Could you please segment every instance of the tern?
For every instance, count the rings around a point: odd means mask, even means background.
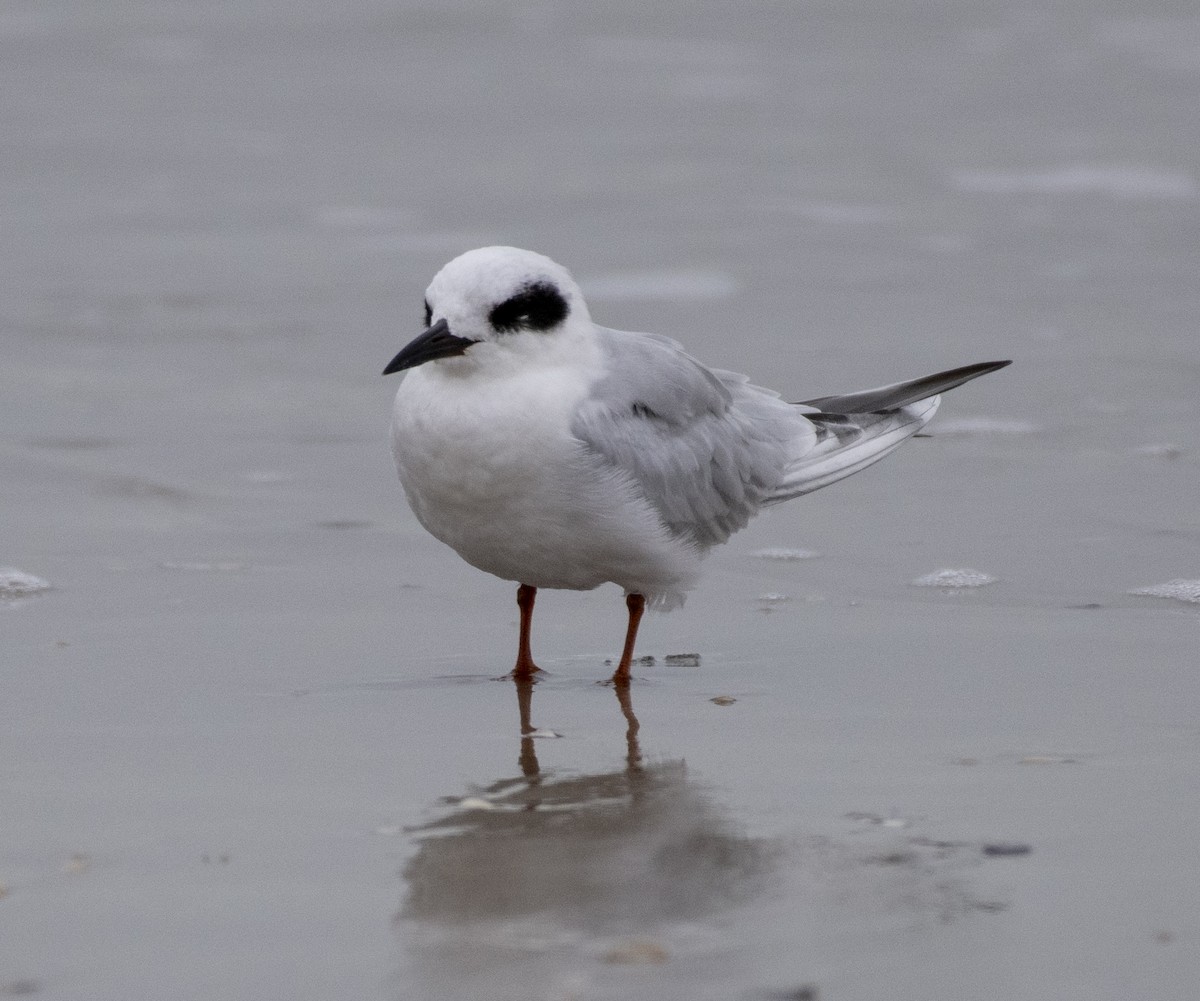
[[[538,672],[529,642],[534,602],[538,588],[589,590],[611,581],[625,591],[628,618],[624,646],[611,682],[627,686],[639,624],[646,606],[666,611],[681,604],[699,576],[702,557],[766,507],[830,485],[877,462],[927,425],[939,406],[940,394],[1011,363],[1007,360],[974,364],[879,388],[791,403],[735,373],[706,367],[668,336],[608,329],[593,322],[579,286],[564,267],[532,251],[500,246],[470,250],[447,263],[432,280],[424,299],[424,330],[392,359],[382,374],[407,372],[396,395],[391,424],[392,453],[407,500],[420,524],[474,567],[516,584],[521,626],[513,678],[531,678]]]

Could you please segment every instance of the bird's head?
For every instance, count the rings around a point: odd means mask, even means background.
[[[566,269],[541,254],[510,247],[496,246],[471,250],[448,262],[433,279],[426,292],[424,304],[425,330],[398,353],[383,371],[387,375],[438,360],[477,356],[494,351],[540,351],[569,332],[590,326],[590,318],[579,287]]]

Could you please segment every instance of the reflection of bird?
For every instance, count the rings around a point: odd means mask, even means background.
[[[396,397],[392,429],[393,453],[408,500],[423,526],[478,568],[519,583],[520,643],[514,676],[536,672],[528,642],[536,588],[590,589],[611,581],[625,589],[629,618],[624,650],[612,680],[627,683],[638,625],[646,603],[665,609],[678,605],[698,577],[700,556],[741,528],[760,508],[824,487],[877,461],[929,422],[939,403],[938,394],[1009,363],[987,362],[869,391],[792,404],[732,373],[708,369],[666,337],[611,330],[593,324],[579,288],[565,269],[541,255],[503,246],[469,251],[445,265],[425,293],[425,331],[389,362],[385,374],[413,368]]]
[[[811,997],[812,988],[770,989],[784,976],[804,976],[834,955],[858,956],[894,935],[899,920],[935,929],[960,916],[1003,909],[1004,905],[976,897],[959,873],[977,870],[979,851],[966,842],[919,837],[874,818],[867,829],[850,814],[851,836],[807,833],[810,783],[794,784],[786,802],[738,790],[736,808],[696,777],[683,760],[641,755],[632,686],[613,686],[626,726],[626,758],[603,771],[572,772],[538,764],[553,749],[577,760],[584,747],[543,739],[550,731],[533,726],[533,698],[544,696],[546,685],[515,679],[521,724],[519,764],[497,779],[439,800],[433,818],[406,831],[413,841],[403,869],[405,893],[393,923],[406,948],[400,975],[403,998],[451,998],[457,1001],[527,1001],[531,998],[692,998],[701,1001]],[[657,977],[646,970],[633,979],[627,964],[656,964],[672,959]],[[832,819],[818,801],[815,818],[824,830]]]
[[[688,774],[683,761],[643,763],[638,741],[638,726],[628,686],[617,686],[617,698],[627,724],[625,766],[601,773],[560,775],[539,767],[531,718],[533,681],[516,680],[522,734],[518,776],[499,779],[465,797],[446,800],[454,807],[446,814],[416,829],[420,845],[404,870],[409,892],[400,917],[424,922],[461,923],[543,918],[556,926],[568,925],[593,932],[615,930],[627,935],[641,923],[701,917],[755,892],[776,854],[772,846],[739,833]]]

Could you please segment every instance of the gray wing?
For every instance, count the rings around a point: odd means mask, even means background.
[[[598,462],[623,474],[654,508],[671,534],[704,548],[724,541],[775,495],[790,457],[810,446],[816,432],[800,412],[770,392],[750,385],[744,376],[706,369],[670,338],[597,328],[607,368],[573,418],[572,432]]]

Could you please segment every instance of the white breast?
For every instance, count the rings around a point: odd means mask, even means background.
[[[569,366],[548,370],[511,369],[485,373],[434,363],[408,372],[396,397],[392,427],[392,447],[399,475],[412,509],[423,526],[471,564],[498,577],[539,587],[589,589],[610,580],[663,606],[677,604],[698,570],[698,556],[669,537],[652,509],[617,471],[603,467],[570,432],[571,415],[589,389],[580,368]]]

